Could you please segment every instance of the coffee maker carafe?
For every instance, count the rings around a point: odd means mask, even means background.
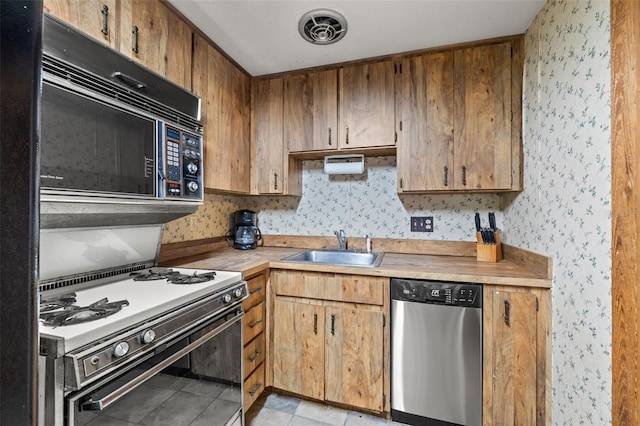
[[[257,244],[262,238],[260,230],[256,225],[257,219],[257,214],[250,210],[239,210],[234,213],[233,220],[234,225],[232,230],[233,246],[234,248],[244,250],[256,248]]]

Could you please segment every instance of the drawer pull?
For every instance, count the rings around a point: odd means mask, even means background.
[[[260,286],[256,287],[256,288],[249,291],[250,294],[253,294],[262,290],[262,286]]]
[[[253,329],[254,327],[263,322],[263,320],[262,319],[258,319],[253,322],[249,324],[249,327]]]
[[[262,383],[259,382],[250,390],[249,391],[250,396],[252,396],[262,387]]]
[[[317,334],[317,321],[318,317],[317,313],[314,313],[314,323],[313,328],[314,334]]]
[[[446,166],[444,166],[444,173],[443,184],[444,186],[448,186],[448,167]]]
[[[248,357],[248,359],[251,363],[252,362],[256,360],[258,356],[260,356],[262,352],[260,350],[256,350],[254,354]]]

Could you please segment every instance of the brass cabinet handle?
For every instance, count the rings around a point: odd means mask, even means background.
[[[261,319],[259,319],[249,324],[250,329],[251,328],[253,328],[259,324],[263,322],[263,320]]]
[[[103,26],[101,31],[104,35],[108,35],[109,31],[108,27],[108,23],[109,9],[107,5],[103,5],[102,12],[101,12],[103,16]]]
[[[258,356],[262,353],[260,350],[256,350],[255,353],[248,358],[250,362],[252,362],[256,360]]]
[[[250,390],[249,391],[250,396],[252,396],[262,387],[262,383],[259,382]]]
[[[138,40],[139,30],[137,26],[134,26],[133,29],[132,34],[133,32],[133,45],[132,49],[135,54],[139,53],[139,45]]]

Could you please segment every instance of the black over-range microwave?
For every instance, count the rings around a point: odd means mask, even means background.
[[[203,129],[200,123],[200,98],[52,17],[45,15],[43,30],[43,70],[41,116],[41,143],[40,176],[41,194],[50,195],[90,198],[199,202],[203,201]]]

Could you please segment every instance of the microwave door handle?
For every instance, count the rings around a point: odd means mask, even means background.
[[[145,84],[128,75],[121,72],[113,72],[112,77],[117,79],[129,86],[139,90],[147,88],[146,84]]]

